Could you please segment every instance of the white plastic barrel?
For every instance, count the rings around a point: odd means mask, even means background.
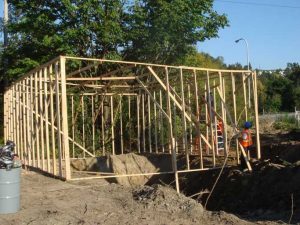
[[[0,169],[0,214],[2,214],[15,213],[19,211],[20,207],[20,178],[21,168],[13,168],[9,170],[4,169]]]

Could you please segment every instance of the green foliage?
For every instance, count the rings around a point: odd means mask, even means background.
[[[134,59],[151,62],[172,63],[183,57],[193,50],[193,46],[199,41],[203,41],[213,37],[217,37],[218,30],[228,25],[227,16],[218,14],[213,9],[213,0],[182,0],[162,1],[164,0],[150,1],[142,0],[140,1],[135,1],[128,8],[129,12],[126,17],[128,22],[127,37],[127,45],[124,51],[125,55],[129,58]]]
[[[206,53],[200,53],[195,51],[193,52],[192,52],[183,59],[181,64],[188,66],[198,67],[211,68],[224,68],[225,66],[224,62],[222,57],[219,57],[215,58]]]
[[[9,45],[0,54],[0,68],[6,67],[6,76],[11,80],[15,79],[17,75],[24,73],[37,65],[45,62],[59,55],[71,55],[115,59],[126,59],[162,63],[173,63],[192,52],[196,43],[217,36],[218,30],[228,25],[226,15],[219,15],[213,8],[213,0],[192,0],[152,1],[138,0],[134,1],[126,0],[49,0],[42,1],[37,0],[10,0]],[[5,70],[0,70],[2,78]]]
[[[286,130],[297,129],[297,121],[295,117],[291,117],[291,116],[286,115],[283,117],[281,117],[277,119],[273,125],[274,128],[277,129],[282,130]]]
[[[270,73],[266,72],[262,74],[259,78],[258,84],[259,104],[259,110],[268,112],[289,111],[293,111],[295,107],[300,108],[300,67],[298,63],[289,63],[286,69],[283,74],[282,74],[277,71]]]

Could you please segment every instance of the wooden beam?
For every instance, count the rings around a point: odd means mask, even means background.
[[[259,126],[258,109],[258,103],[257,86],[257,76],[255,71],[252,76],[253,76],[253,80],[255,88],[253,92],[254,94],[254,105],[255,117],[255,121],[256,139],[256,143],[257,159],[261,159],[261,154],[260,139]]]
[[[67,104],[66,85],[66,76],[65,71],[66,73],[65,66],[65,59],[64,57],[60,57],[60,67],[61,83],[62,111],[62,121],[63,141],[63,148],[65,155],[65,176],[66,180],[72,179],[71,178],[70,162],[69,149],[69,142],[68,137],[69,139],[68,128],[68,121]]]

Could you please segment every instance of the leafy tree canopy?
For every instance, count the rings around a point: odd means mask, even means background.
[[[43,0],[9,0],[10,9],[9,38],[9,44],[1,55],[1,68],[4,63],[8,66],[6,76],[15,79],[17,75],[25,72],[38,64],[45,62],[58,55],[70,55],[107,58],[116,58],[163,63],[174,63],[191,52],[196,43],[217,36],[218,30],[228,25],[228,21],[225,15],[218,14],[213,8],[213,0],[134,0]]]

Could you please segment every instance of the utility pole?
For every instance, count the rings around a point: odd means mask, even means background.
[[[4,15],[3,26],[4,24],[3,31],[4,41],[3,45],[4,49],[6,49],[8,45],[8,33],[7,29],[8,19],[8,4],[7,0],[4,0]],[[7,59],[3,59],[3,83],[4,87],[0,88],[3,90],[7,87],[8,83],[8,80],[6,75],[7,67],[7,63],[8,65]]]
[[[4,0],[4,22],[3,20],[4,24],[4,30],[3,28],[4,35],[4,46],[5,48],[8,44],[8,35],[7,31],[8,15],[8,5],[7,0]]]

